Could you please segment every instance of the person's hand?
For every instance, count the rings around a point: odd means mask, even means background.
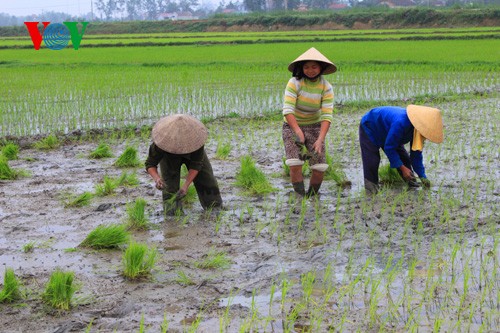
[[[408,181],[413,180],[414,180],[414,176],[412,170],[403,165],[400,168],[401,174],[404,180]]]
[[[313,143],[313,148],[314,152],[318,153],[316,154],[321,154],[322,152],[323,140],[322,140],[318,138],[314,144]]]
[[[298,132],[296,134],[295,132],[296,136],[295,140],[299,143],[304,144],[305,142],[305,137],[301,129],[299,128]]]
[[[176,194],[176,199],[179,200],[183,198],[187,195],[187,190],[183,188],[182,188],[178,190]]]
[[[423,187],[428,188],[432,187],[431,186],[431,184],[430,180],[429,180],[426,178],[420,178],[421,182],[423,186]]]
[[[158,177],[159,178],[155,179],[155,187],[160,190],[164,188],[165,186],[165,184],[162,178]]]

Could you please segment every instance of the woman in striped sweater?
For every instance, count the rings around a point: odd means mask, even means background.
[[[283,112],[284,120],[282,134],[285,147],[286,159],[285,163],[290,169],[291,182],[298,199],[302,199],[305,196],[309,197],[317,194],[323,181],[324,173],[328,167],[325,156],[325,138],[327,134],[332,120],[334,95],[331,85],[322,75],[334,73],[337,69],[335,65],[317,50],[315,48],[311,48],[288,65],[288,70],[293,73],[285,89]],[[305,191],[302,169],[305,160],[309,160],[309,164],[312,171],[308,192]]]

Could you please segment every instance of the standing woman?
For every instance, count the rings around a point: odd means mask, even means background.
[[[333,73],[337,70],[336,66],[315,48],[311,48],[289,64],[288,69],[292,73],[292,77],[288,82],[285,90],[283,111],[284,121],[282,132],[286,156],[285,164],[290,167],[290,176],[292,185],[298,199],[301,200],[305,196],[309,197],[317,194],[321,186],[325,172],[328,167],[325,156],[325,139],[333,118],[333,101],[334,97],[331,84],[322,76]],[[312,174],[307,192],[305,190],[302,169],[305,160],[309,160],[309,164],[312,171]]]
[[[153,142],[150,146],[148,155],[145,165],[147,171],[154,181],[157,188],[163,191],[164,215],[174,215],[182,213],[181,199],[186,196],[189,186],[194,183],[200,203],[205,210],[222,209],[222,200],[217,181],[214,176],[211,164],[204,149],[204,146],[208,136],[208,130],[199,120],[191,116],[183,114],[175,114],[160,119],[154,126],[152,132]],[[183,164],[187,166],[188,172],[184,184],[180,188],[180,180],[181,168]],[[158,164],[160,168],[161,176],[158,172]]]

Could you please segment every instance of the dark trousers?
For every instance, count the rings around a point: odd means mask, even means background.
[[[359,140],[360,144],[364,178],[365,184],[365,188],[369,189],[368,188],[374,185],[378,185],[379,180],[378,171],[381,159],[380,154],[380,147],[373,143],[364,130],[360,124],[359,129]],[[396,150],[403,164],[404,165],[411,170],[412,169],[410,156],[407,151],[404,147],[404,145],[400,145]],[[401,174],[400,170],[397,171]]]
[[[203,161],[203,165],[193,182],[197,192],[200,203],[204,209],[208,209],[222,206],[222,200],[217,181],[214,176],[211,164],[205,152],[204,154]],[[163,191],[163,202],[172,202],[172,197],[176,195],[180,187],[181,168],[184,163],[189,171],[191,161],[189,159],[180,157],[179,158],[171,159],[165,157],[160,162],[160,169],[161,175],[166,185],[165,189]],[[165,207],[167,210],[174,207]]]

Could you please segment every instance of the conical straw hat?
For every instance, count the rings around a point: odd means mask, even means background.
[[[154,143],[161,149],[167,152],[175,154],[186,154],[195,151],[204,145],[208,137],[208,131],[204,124],[195,118],[191,116],[183,114],[174,114],[160,119],[154,126],[152,132],[152,138]]]
[[[330,74],[336,72],[337,68],[334,64],[316,49],[312,47],[305,52],[292,62],[288,65],[288,70],[293,73],[295,67],[298,62],[307,61],[316,61],[325,63],[327,65],[326,69],[322,73],[322,75]]]
[[[443,142],[443,124],[442,120],[441,111],[438,109],[430,107],[415,105],[408,105],[407,110],[407,114],[411,122],[418,132],[427,139],[435,143],[439,143]]]

